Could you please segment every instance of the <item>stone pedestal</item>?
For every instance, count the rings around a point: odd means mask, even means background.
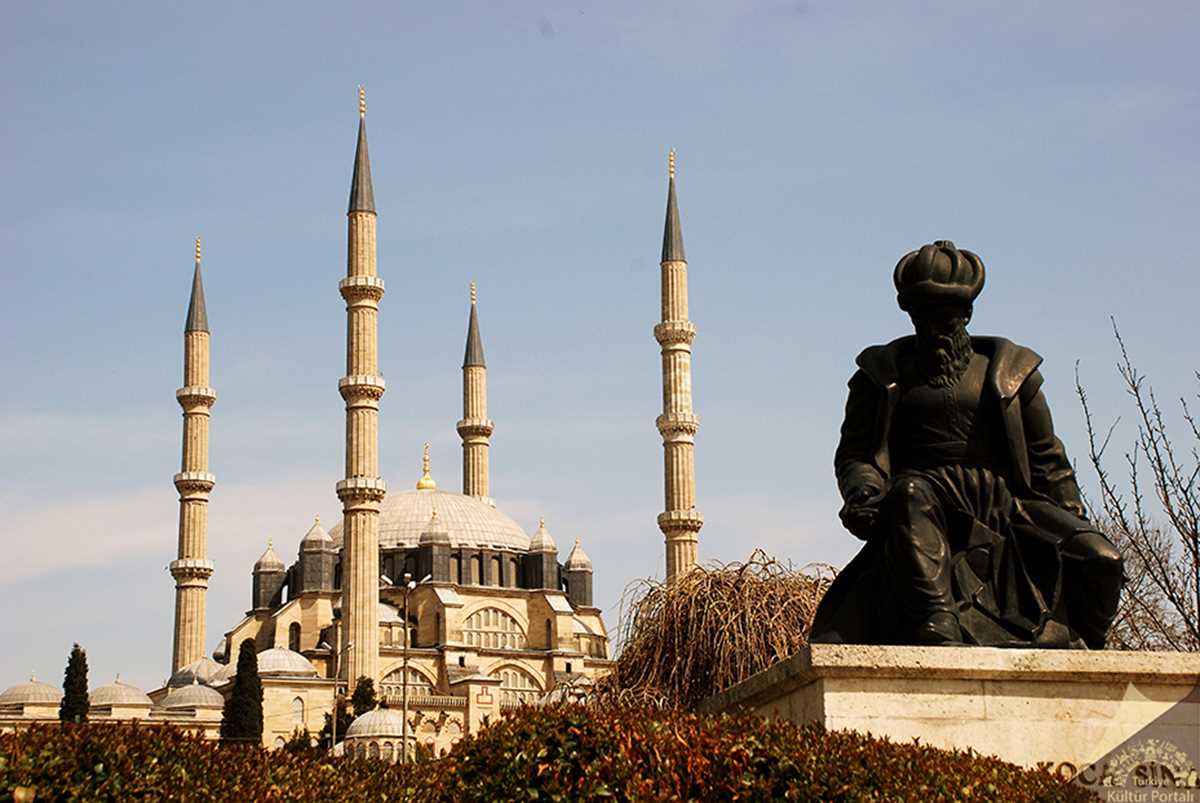
[[[921,743],[944,748],[970,749],[1029,767],[1044,766],[1067,779],[1107,756],[1154,723],[1170,729],[1157,737],[1187,741],[1195,736],[1186,732],[1198,715],[1190,710],[1183,716],[1162,717],[1182,702],[1200,711],[1200,654],[1068,651],[985,648],[812,645],[798,654],[703,702],[700,709],[712,712],[748,711],[801,723],[819,722],[829,729],[852,729],[900,741],[919,739]]]

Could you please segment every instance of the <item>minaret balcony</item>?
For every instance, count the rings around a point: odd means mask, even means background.
[[[350,477],[337,482],[336,487],[336,493],[339,499],[345,504],[382,501],[386,494],[386,484],[382,478],[376,477],[360,477]]]
[[[686,344],[690,346],[694,340],[697,332],[696,326],[690,321],[686,320],[663,321],[654,327],[654,337],[661,346]]]
[[[377,276],[360,276],[347,277],[339,281],[338,287],[343,298],[349,303],[353,303],[367,300],[378,302],[385,293],[385,284],[383,279]]]
[[[661,415],[656,418],[656,427],[666,440],[671,436],[689,436],[681,440],[689,440],[697,433],[700,423],[700,419],[696,414],[675,412]]]
[[[208,408],[214,405],[217,395],[213,388],[206,386],[186,386],[178,389],[175,394],[178,402],[185,411],[190,411],[200,408]]]
[[[487,419],[465,419],[457,422],[456,427],[457,432],[464,440],[470,438],[486,438],[490,437],[494,430],[494,425],[492,421]]]
[[[339,392],[346,402],[359,401],[367,399],[376,401],[380,399],[386,390],[386,383],[383,377],[378,375],[349,375],[339,379],[338,386]]]
[[[197,471],[183,471],[174,475],[173,480],[175,486],[181,496],[206,495],[212,490],[216,482],[215,476],[209,472]]]
[[[181,558],[170,562],[168,567],[171,574],[177,581],[177,585],[207,585],[207,579],[214,573],[214,565],[212,561],[200,558]],[[204,581],[198,583],[186,581]]]
[[[664,512],[658,515],[657,522],[661,531],[668,536],[679,533],[696,533],[702,528],[704,519],[701,513],[694,508],[686,510],[674,510]]]

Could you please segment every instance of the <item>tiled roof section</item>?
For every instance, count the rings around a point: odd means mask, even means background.
[[[376,212],[370,167],[366,132],[365,127],[365,117],[360,117],[348,212]]]

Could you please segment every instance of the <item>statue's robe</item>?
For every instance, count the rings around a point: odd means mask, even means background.
[[[1111,544],[1086,519],[1073,469],[1054,430],[1042,389],[1041,358],[1033,351],[1001,338],[972,337],[972,366],[955,387],[936,393],[914,381],[915,338],[908,337],[862,351],[850,383],[845,417],[835,458],[836,475],[844,500],[865,486],[886,494],[902,481],[916,484],[935,502],[950,555],[949,590],[965,643],[996,646],[1101,647],[1115,611],[1121,583],[1121,562]],[[886,505],[861,551],[840,573],[819,606],[812,631],[812,641],[855,643],[910,643],[904,596],[885,560]]]

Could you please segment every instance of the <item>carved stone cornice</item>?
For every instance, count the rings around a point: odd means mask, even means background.
[[[210,560],[198,558],[181,558],[171,562],[168,567],[171,574],[176,581],[177,587],[207,587],[208,578],[213,574],[214,565]]]
[[[336,492],[339,499],[347,506],[364,503],[380,503],[386,495],[386,484],[382,478],[376,477],[351,477],[339,481],[336,485]]]
[[[456,427],[457,432],[463,439],[472,438],[485,438],[490,437],[494,430],[494,425],[491,420],[483,419],[465,419],[457,422]]]
[[[699,428],[701,418],[691,413],[668,413],[657,416],[656,421],[656,427],[666,440],[669,436],[679,435],[694,436]]]

